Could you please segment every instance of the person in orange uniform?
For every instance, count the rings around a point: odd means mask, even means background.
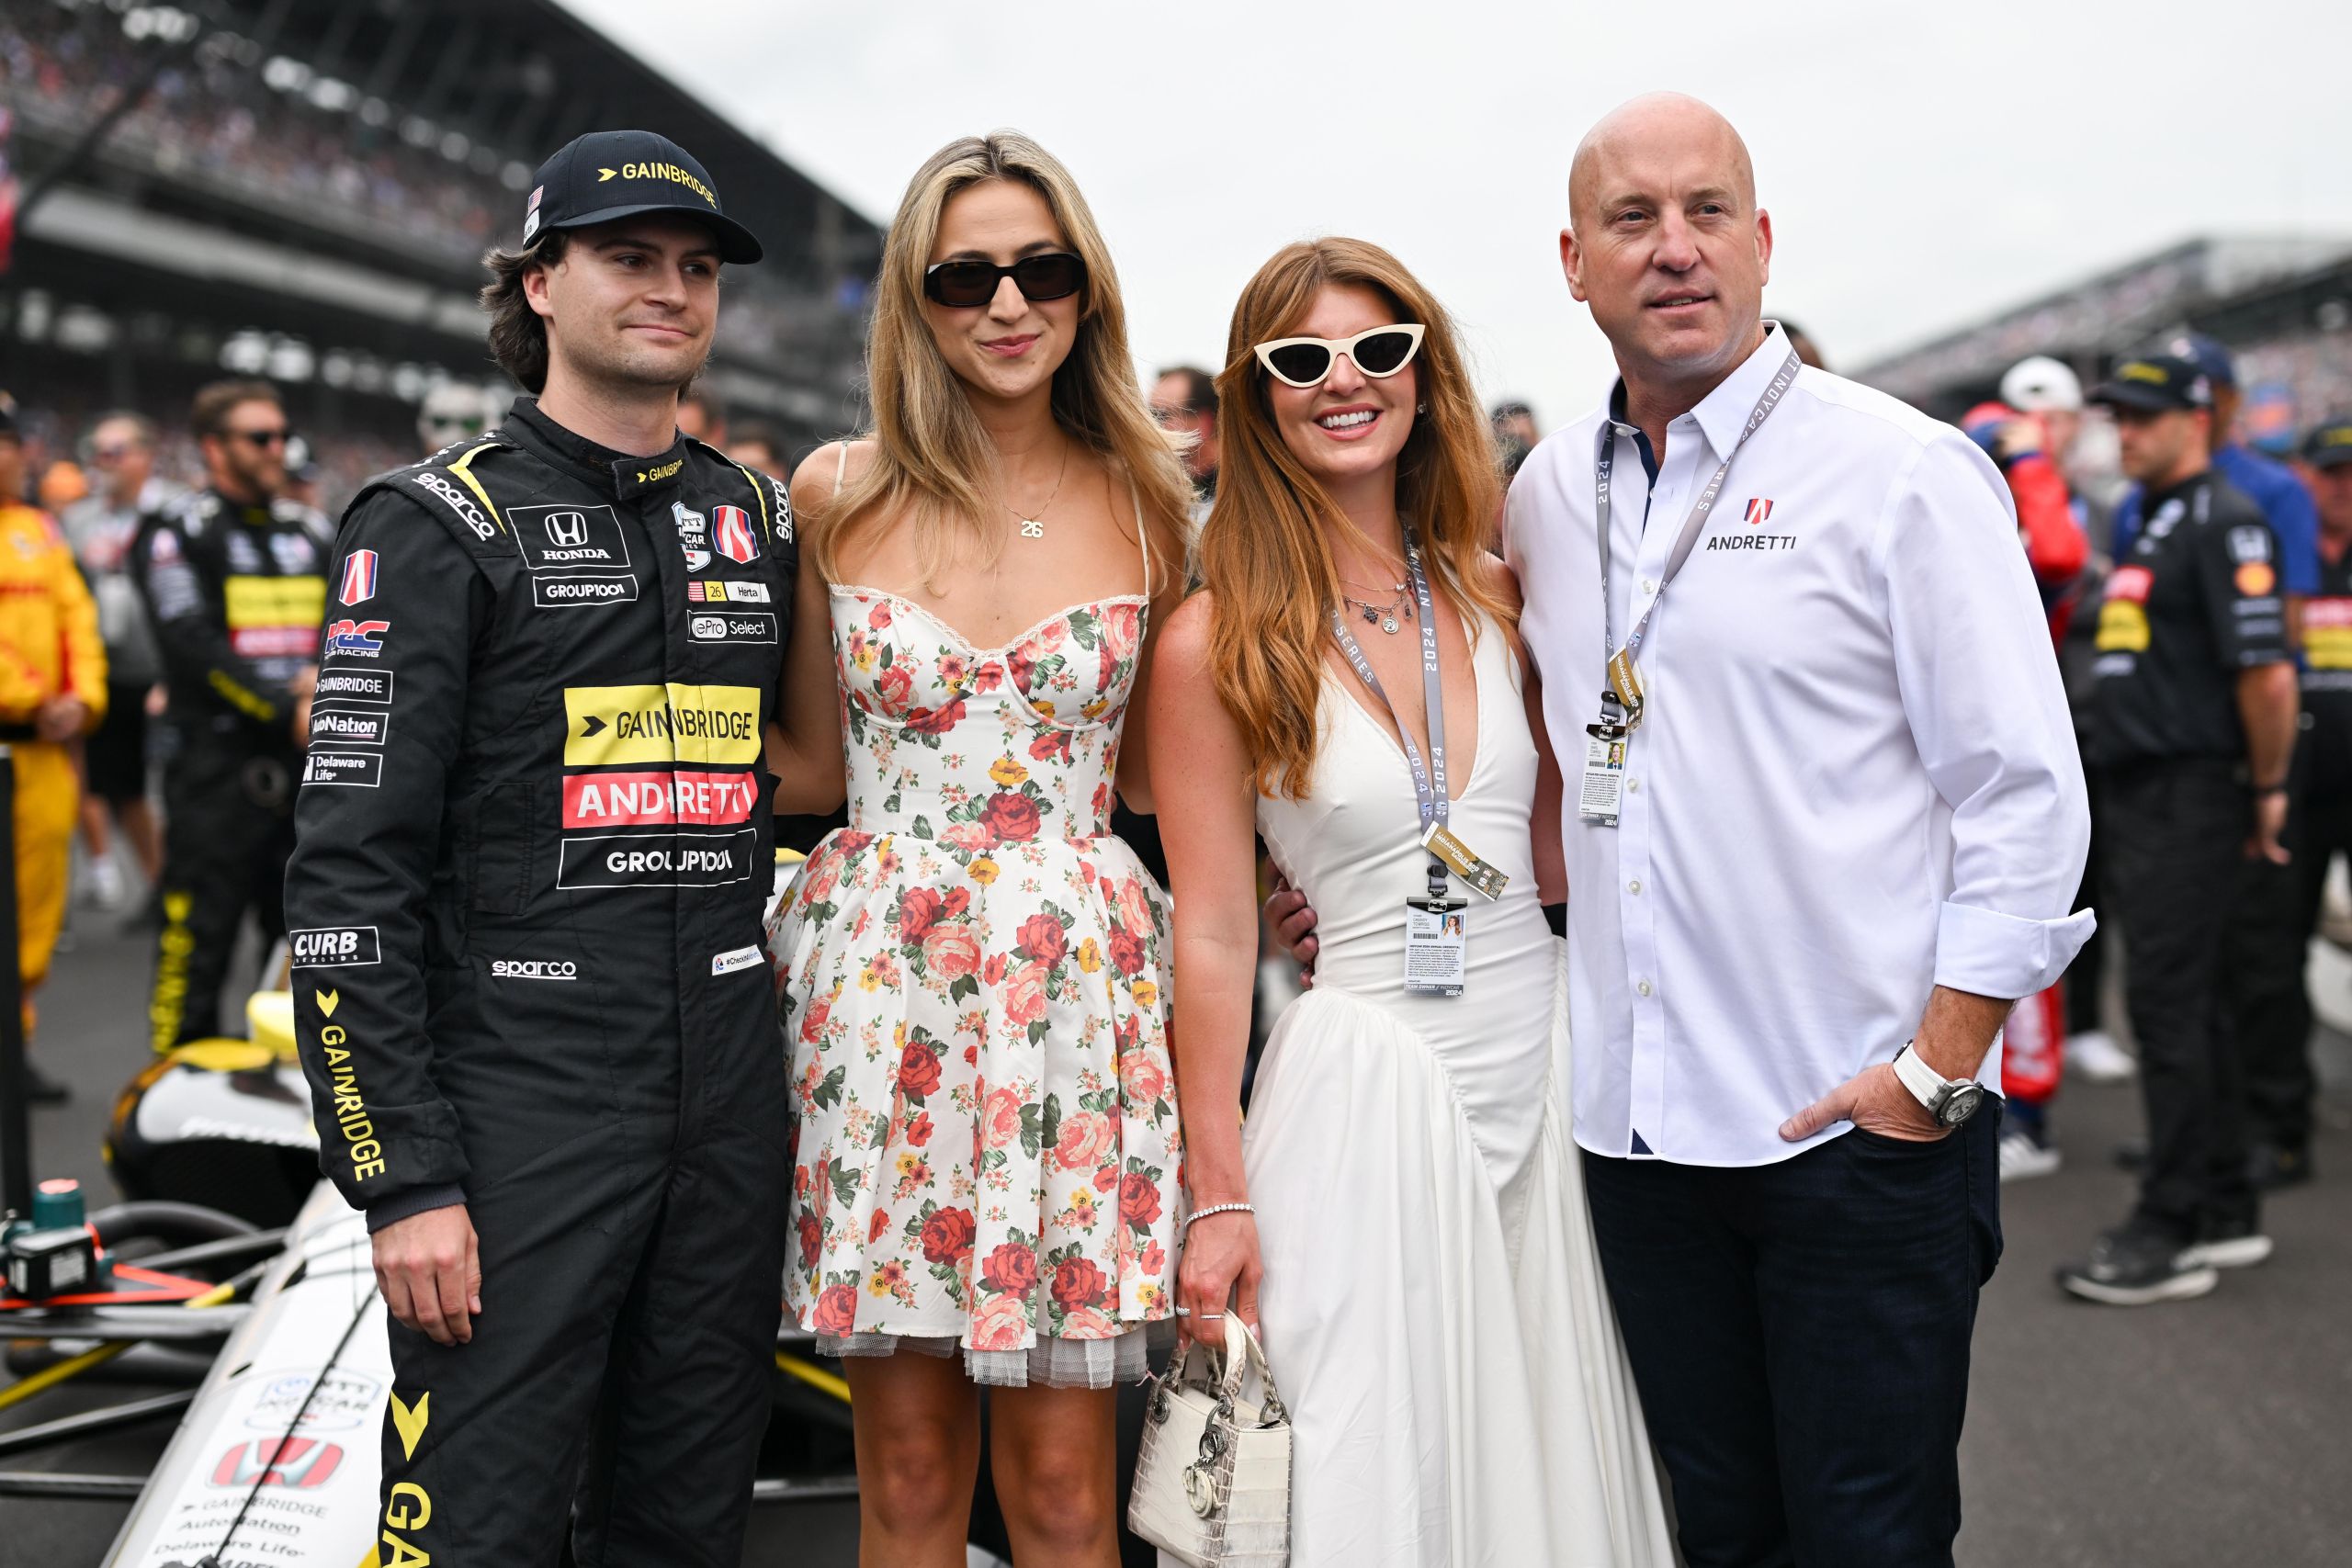
[[[22,502],[26,479],[24,453],[12,400],[0,393],[0,738],[10,746],[15,773],[15,872],[18,908],[19,961],[28,1038],[33,1027],[32,994],[44,980],[62,923],[70,877],[70,846],[78,808],[79,781],[71,744],[96,728],[107,706],[106,665],[94,604],[65,540],[47,513]],[[66,1099],[64,1086],[27,1065],[30,1098],[52,1103]]]

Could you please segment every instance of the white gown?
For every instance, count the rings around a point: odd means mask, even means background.
[[[1466,844],[1511,877],[1498,903],[1468,896],[1466,990],[1457,998],[1407,995],[1403,987],[1405,901],[1426,887],[1409,771],[1396,739],[1329,677],[1312,793],[1304,801],[1260,800],[1256,820],[1275,861],[1318,912],[1317,985],[1284,1011],[1267,1043],[1244,1134],[1245,1165],[1266,1268],[1260,1313],[1266,1352],[1295,1421],[1292,1562],[1295,1568],[1643,1568],[1674,1562],[1652,1453],[1597,1258],[1570,1127],[1562,949],[1540,912],[1529,835],[1537,763],[1506,638],[1489,624],[1476,643],[1477,743],[1451,824]]]

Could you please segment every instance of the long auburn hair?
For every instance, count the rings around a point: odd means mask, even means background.
[[[1501,492],[1489,423],[1480,408],[1448,313],[1396,258],[1380,246],[1347,237],[1289,244],[1268,261],[1245,287],[1231,319],[1227,365],[1217,377],[1222,445],[1216,497],[1198,544],[1204,587],[1213,594],[1212,665],[1216,691],[1248,741],[1258,791],[1296,800],[1308,791],[1317,750],[1325,652],[1341,590],[1329,539],[1331,528],[1355,526],[1288,448],[1272,421],[1267,376],[1253,356],[1256,344],[1293,334],[1327,285],[1360,285],[1384,298],[1400,322],[1419,321],[1426,329],[1415,367],[1423,405],[1397,460],[1396,500],[1400,514],[1418,533],[1435,591],[1452,604],[1475,640],[1479,610],[1507,624],[1511,608],[1471,562],[1491,547]]]
[[[803,521],[802,540],[821,576],[835,581],[842,546],[857,529],[903,515],[910,525],[925,579],[935,583],[956,558],[956,530],[977,545],[1001,501],[994,448],[962,385],[937,347],[923,310],[922,281],[946,203],[962,189],[989,180],[1015,180],[1039,192],[1088,276],[1070,353],[1052,378],[1050,409],[1063,431],[1133,480],[1156,584],[1182,582],[1191,490],[1169,439],[1152,417],[1135,371],[1114,266],[1096,222],[1067,168],[1038,144],[1014,130],[954,141],[931,156],[911,178],[887,234],[869,332],[867,363],[875,459]]]

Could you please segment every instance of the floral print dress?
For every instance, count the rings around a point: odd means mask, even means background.
[[[802,868],[770,923],[797,1107],[786,1303],[829,1354],[962,1353],[976,1381],[1097,1387],[1143,1375],[1145,1326],[1171,1316],[1181,1140],[1166,1028],[1170,919],[1166,894],[1108,825],[1124,710],[1134,683],[1148,596],[1119,596],[1067,609],[997,649],[976,649],[919,604],[876,588],[832,587],[831,626],[842,705],[850,826],[827,837]]]

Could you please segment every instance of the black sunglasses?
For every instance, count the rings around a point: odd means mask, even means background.
[[[1006,267],[980,260],[950,260],[926,269],[923,292],[933,302],[952,308],[985,307],[994,298],[1003,279],[1010,276],[1023,296],[1032,303],[1060,299],[1080,292],[1086,283],[1086,265],[1079,256],[1065,253],[1048,253],[1025,257]]]
[[[267,430],[244,430],[225,432],[229,436],[258,447],[266,448],[285,444],[291,434],[286,427]]]

